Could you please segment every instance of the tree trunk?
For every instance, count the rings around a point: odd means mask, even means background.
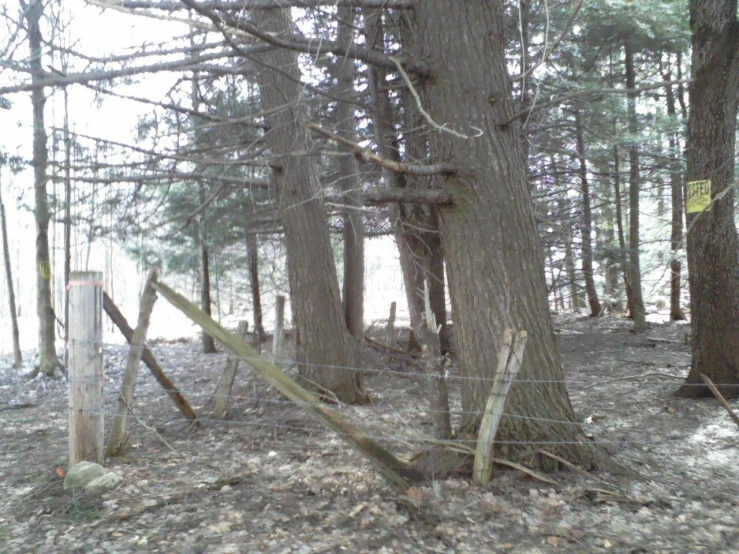
[[[364,233],[360,180],[354,154],[349,146],[339,144],[337,149],[344,154],[340,158],[339,165],[343,210],[344,261],[343,284],[343,300],[344,314],[348,330],[357,340],[362,341],[364,332]],[[355,90],[354,85],[356,71],[354,59],[349,58],[338,58],[336,72],[339,94],[343,97],[351,98]],[[351,101],[337,103],[336,113],[337,121],[337,131],[346,138],[355,141],[357,122],[354,114],[355,106]],[[352,45],[355,10],[350,4],[338,7],[338,21],[337,42],[347,46]]]
[[[681,307],[681,263],[678,257],[682,242],[683,228],[683,188],[681,176],[679,138],[676,133],[671,133],[669,137],[669,154],[673,159],[670,164],[671,206],[672,217],[671,224],[670,301],[670,321],[684,320],[685,316]],[[676,119],[676,104],[673,90],[671,86],[666,88],[667,115],[672,119]],[[669,72],[662,75],[665,81],[672,80]]]
[[[202,210],[199,218],[198,231],[198,238],[200,253],[201,286],[200,291],[201,309],[210,317],[212,313],[211,287],[210,278],[210,259],[207,238],[207,229],[206,210]],[[201,331],[201,337],[203,353],[209,354],[217,352],[214,339],[204,331]],[[198,184],[198,192],[199,202],[201,206],[206,202],[205,192],[203,184]]]
[[[256,56],[265,68],[280,68],[279,70],[263,69],[258,76],[262,107],[270,115],[265,118],[271,130],[265,138],[272,155],[278,157],[272,175],[277,188],[279,213],[284,227],[292,307],[298,336],[297,355],[301,376],[306,384],[327,396],[349,404],[365,400],[362,384],[359,343],[348,331],[343,312],[333,252],[330,241],[326,212],[321,198],[317,168],[312,157],[288,155],[293,151],[310,152],[313,144],[304,126],[308,118],[306,106],[301,102],[302,88],[299,84],[298,54],[290,50],[273,49]],[[288,10],[255,10],[254,21],[261,29],[278,34],[292,31],[293,24]]]
[[[57,356],[55,344],[55,317],[51,297],[51,281],[52,271],[49,254],[48,230],[50,218],[47,191],[47,171],[48,161],[47,138],[44,119],[44,109],[46,101],[45,89],[39,87],[30,92],[33,109],[33,156],[35,208],[34,212],[37,233],[36,242],[37,312],[39,323],[39,366],[37,371],[50,376],[56,376],[61,365]],[[40,22],[43,12],[43,4],[41,0],[30,0],[25,10],[28,27],[29,46],[31,54],[29,63],[32,75],[32,83],[44,80],[44,72],[42,66],[42,38],[40,28]]]
[[[431,306],[439,331],[439,339],[442,354],[448,353],[450,347],[450,334],[446,304],[446,281],[443,249],[439,231],[438,214],[435,206],[417,206],[400,205],[400,217],[417,262],[417,291],[422,291],[426,280],[429,284]],[[428,141],[425,133],[418,130],[423,129],[425,121],[416,104],[414,97],[405,89],[402,93],[403,114],[406,131],[403,135],[406,159],[412,162],[428,159]],[[427,189],[431,183],[428,178],[413,176],[404,176],[397,181],[397,186],[418,189]],[[400,27],[401,41],[405,50],[410,52],[414,47],[415,38],[407,19],[403,19]],[[397,134],[391,137],[392,151],[400,150]],[[423,299],[417,294],[418,303],[422,312],[424,308]],[[388,104],[388,118],[393,111]]]
[[[261,344],[265,339],[265,333],[263,323],[263,315],[261,298],[259,272],[258,243],[258,236],[254,233],[248,233],[246,238],[249,273],[250,289],[251,289],[255,337],[258,346],[257,351],[261,350]]]
[[[579,161],[579,171],[582,199],[582,225],[581,229],[582,245],[582,268],[584,276],[586,292],[590,309],[590,317],[596,317],[601,314],[601,307],[594,280],[593,268],[592,221],[591,199],[590,186],[587,176],[587,166],[582,123],[579,111],[575,111],[577,152]]]
[[[71,140],[69,122],[68,91],[65,87],[64,92],[64,146],[65,150],[64,183],[65,197],[64,210],[64,308],[65,344],[68,344],[69,314],[69,291],[66,285],[68,284],[71,271],[71,235],[72,231],[71,210],[72,193],[71,174]],[[65,364],[67,363],[68,353],[68,345],[65,349]]]
[[[626,244],[623,221],[620,180],[620,162],[618,152],[618,146],[614,146],[614,192],[615,214],[619,248],[619,257],[622,268],[623,277],[627,302],[627,312],[633,319],[634,305],[632,289],[630,281],[629,257],[627,254]]]
[[[701,374],[708,376],[725,397],[739,397],[739,241],[734,221],[735,141],[737,106],[739,99],[739,29],[736,0],[691,0],[692,57],[687,142],[687,182],[711,179],[712,206],[708,211],[687,214],[687,252],[691,301],[692,363],[686,382],[677,392],[678,396],[707,396],[712,394],[702,381]]]
[[[434,179],[452,194],[455,204],[439,208],[439,220],[455,316],[455,342],[460,362],[464,431],[476,429],[485,406],[505,328],[509,327],[527,331],[530,338],[519,380],[514,383],[504,420],[498,434],[497,455],[512,460],[526,459],[531,464],[548,465],[538,453],[540,440],[558,442],[554,450],[585,467],[591,467],[600,456],[586,441],[575,421],[566,389],[548,306],[543,253],[538,237],[518,122],[502,127],[498,122],[507,121],[514,113],[504,51],[503,0],[475,0],[454,3],[443,0],[418,0],[414,4],[418,27],[418,52],[423,52],[428,63],[439,71],[437,77],[420,83],[428,116],[445,129],[429,132],[431,160],[453,163],[460,173]],[[463,138],[451,132],[472,137]]]
[[[647,328],[645,308],[642,295],[640,259],[640,234],[639,230],[640,202],[640,182],[639,147],[636,137],[639,130],[636,108],[636,93],[629,93],[628,98],[628,127],[630,135],[629,158],[630,167],[629,180],[629,283],[631,290],[631,312],[636,330],[643,330]],[[626,88],[631,89],[636,89],[636,78],[634,60],[634,49],[631,37],[626,37],[624,41],[626,81]]]
[[[435,438],[447,441],[452,436],[451,417],[445,371],[442,358],[440,337],[435,328],[437,324],[431,307],[430,288],[422,262],[428,259],[421,248],[413,246],[415,241],[419,241],[419,233],[408,231],[407,220],[401,214],[402,206],[393,203],[390,207],[390,219],[399,254],[412,330],[411,340],[415,337],[420,345],[427,375],[429,379],[429,402]],[[393,121],[393,114],[387,92],[380,90],[380,83],[385,82],[385,71],[374,66],[370,71],[370,89],[373,100],[373,122],[378,151],[382,157],[398,162],[400,157],[398,148],[388,148],[386,137]],[[368,43],[373,47],[384,43],[384,32],[380,12],[370,11],[365,20]],[[406,187],[406,183],[402,175],[383,169],[383,175],[387,184],[400,188]],[[422,291],[426,292],[423,297],[418,294]]]
[[[606,302],[612,311],[622,311],[621,293],[619,285],[619,265],[617,255],[618,247],[616,239],[613,191],[610,184],[606,181],[600,185],[602,199],[601,216],[597,228],[602,238],[602,249],[605,268],[605,281],[604,294]]]
[[[11,265],[5,208],[2,196],[2,181],[0,178],[0,227],[2,234],[2,241],[5,271],[8,290],[8,303],[11,319],[14,359],[13,368],[19,368],[23,366],[23,361],[19,338],[19,330],[17,317],[15,291],[14,290]],[[0,164],[0,171],[2,166]]]

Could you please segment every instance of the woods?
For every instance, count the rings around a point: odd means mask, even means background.
[[[69,299],[74,275],[95,275],[96,296],[129,346],[113,401],[91,407],[95,437],[112,421],[108,459],[129,456],[137,421],[174,452],[165,424],[138,419],[138,370],[142,359],[190,426],[188,432],[262,416],[265,397],[313,414],[404,490],[428,479],[462,478],[486,484],[491,460],[545,483],[547,471],[614,472],[632,465],[618,457],[611,435],[594,438],[589,427],[602,416],[574,382],[566,362],[565,334],[623,333],[624,354],[666,343],[689,349],[690,368],[641,355],[630,363],[660,366],[641,373],[626,371],[625,379],[678,378],[655,403],[674,415],[672,402],[704,396],[739,397],[739,247],[734,200],[737,103],[739,99],[739,23],[736,0],[547,2],[411,0],[205,1],[24,0],[3,8],[5,32],[0,38],[0,118],[12,132],[0,139],[0,201],[4,270],[0,310],[15,376],[68,379],[71,399],[82,390],[65,365],[76,351],[69,337],[80,317]],[[383,413],[398,379],[413,378],[414,421]],[[160,360],[157,339],[188,340],[198,333],[200,358],[181,352],[168,362]],[[154,305],[155,289],[185,314]],[[209,376],[227,350],[231,355],[212,387]],[[186,369],[196,359],[205,376],[191,381]],[[380,414],[387,425],[377,436],[366,430]],[[397,437],[398,424],[413,428],[412,439]],[[38,331],[33,353],[28,345],[28,328]],[[515,350],[514,378],[503,376]],[[208,402],[190,405],[208,387]],[[255,375],[276,389],[257,389]],[[96,447],[91,463],[105,461]],[[598,351],[594,365],[612,355]]]

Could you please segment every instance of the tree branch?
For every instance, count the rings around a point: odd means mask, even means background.
[[[582,89],[572,92],[550,101],[537,104],[535,107],[522,110],[516,113],[507,120],[500,125],[505,127],[519,118],[527,115],[534,110],[542,109],[558,105],[569,100],[579,97],[600,94],[637,94],[648,91],[671,86],[691,83],[693,79],[687,79],[672,81],[664,81],[635,89],[621,88]]]
[[[370,205],[392,203],[423,204],[448,205],[453,204],[453,199],[450,193],[444,190],[435,189],[379,188],[361,194],[363,203]]]
[[[155,184],[154,181],[158,181],[167,180],[171,181],[194,180],[210,181],[235,185],[252,188],[258,188],[266,190],[270,189],[270,183],[266,180],[258,180],[201,173],[166,172],[164,173],[154,173],[147,175],[113,176],[111,177],[74,177],[74,181],[88,183],[109,184],[122,182],[134,183]],[[51,174],[50,179],[55,180],[61,180],[62,178]]]
[[[92,81],[100,81],[149,73],[169,71],[180,71],[189,69],[193,66],[198,66],[204,61],[233,57],[233,52],[220,52],[201,56],[196,59],[190,57],[180,60],[135,67],[77,73],[69,73],[65,75],[54,75],[46,73],[43,79],[36,82],[29,82],[19,85],[0,87],[0,95],[29,91],[40,88],[66,86],[72,84],[86,83]],[[260,44],[251,48],[255,53],[265,49],[265,45]],[[12,68],[17,70],[20,68]]]
[[[430,165],[418,165],[410,164],[388,160],[380,157],[358,144],[313,123],[308,122],[304,126],[338,143],[349,147],[354,151],[357,158],[364,163],[373,163],[391,171],[398,173],[419,176],[426,176],[440,174],[450,175],[457,173],[457,168],[451,164],[442,162]]]
[[[239,12],[256,9],[310,8],[325,7],[350,6],[368,9],[378,9],[409,10],[413,8],[410,0],[245,0],[228,2],[216,0],[207,0],[199,3],[204,7],[212,10],[235,11]],[[167,1],[158,2],[146,0],[119,0],[116,4],[128,9],[157,9],[170,12],[187,9],[182,3]]]
[[[359,47],[354,43],[347,46],[332,41],[307,38],[297,35],[280,34],[279,36],[263,30],[243,18],[237,17],[228,13],[217,13],[203,4],[194,0],[179,0],[186,6],[210,20],[213,24],[249,34],[273,46],[288,49],[313,55],[330,53],[340,57],[346,57],[359,60],[368,64],[396,69],[396,64],[391,57],[379,52]],[[407,70],[420,76],[429,77],[432,72],[427,64],[406,58],[399,59]]]

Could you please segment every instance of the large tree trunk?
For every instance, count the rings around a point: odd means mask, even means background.
[[[446,187],[454,198],[454,205],[440,207],[439,217],[455,319],[455,342],[460,359],[462,398],[465,430],[476,429],[487,399],[505,327],[527,330],[530,338],[519,380],[514,383],[507,406],[507,414],[496,438],[497,456],[547,465],[537,453],[540,440],[557,442],[554,451],[589,468],[599,455],[587,445],[578,426],[568,397],[548,307],[543,255],[537,232],[518,123],[500,126],[514,114],[504,52],[503,0],[470,0],[462,3],[443,0],[418,0],[414,4],[418,27],[418,50],[439,75],[420,84],[429,116],[446,130],[433,130],[429,134],[431,160],[454,163],[460,173],[436,179],[437,184]],[[449,130],[473,138],[461,138]]]
[[[11,319],[14,360],[13,367],[18,368],[23,367],[23,360],[20,346],[15,293],[13,283],[10,255],[8,241],[6,216],[4,203],[2,197],[2,181],[0,178],[0,228],[2,235],[3,256],[5,272],[8,290],[8,303]],[[0,170],[3,168],[0,164]]]
[[[361,186],[354,154],[349,146],[339,144],[338,148],[343,154],[339,162],[340,182],[342,193],[343,217],[344,259],[343,284],[343,303],[345,320],[349,331],[359,341],[363,340],[364,326],[364,231],[361,195]],[[357,121],[354,112],[355,106],[350,100],[355,90],[354,85],[356,71],[354,59],[342,58],[337,61],[336,76],[340,96],[348,98],[347,102],[338,102],[336,111],[337,123],[336,129],[344,137],[355,141]],[[350,4],[338,7],[338,27],[337,38],[339,43],[348,46],[353,42],[353,34],[355,10]]]
[[[256,337],[257,349],[259,352],[262,343],[265,339],[265,333],[263,323],[263,316],[261,298],[259,272],[258,238],[256,233],[248,232],[246,240],[249,271],[249,277],[252,300],[254,327],[254,332]]]
[[[201,309],[210,317],[212,313],[211,284],[210,279],[210,258],[207,237],[207,229],[206,210],[204,209],[201,213],[198,226],[198,244],[200,252],[200,267],[201,273],[200,277]],[[216,349],[214,339],[203,330],[201,334],[202,348],[204,353],[217,353]],[[206,202],[204,186],[199,183],[198,190],[199,202],[201,206]]]
[[[671,208],[671,233],[670,294],[670,321],[684,320],[685,316],[681,306],[681,263],[678,257],[682,242],[683,226],[683,196],[680,161],[679,136],[675,133],[671,133],[669,137],[669,155],[673,158],[670,164]],[[673,90],[670,85],[666,90],[667,113],[672,120],[676,119],[676,105]],[[668,72],[663,75],[664,81],[671,81],[671,76]]]
[[[636,93],[630,93],[628,97],[628,127],[630,135],[629,158],[630,167],[629,180],[629,284],[631,291],[631,310],[630,314],[634,321],[634,329],[643,330],[647,328],[646,317],[646,312],[643,300],[641,282],[639,221],[640,213],[640,181],[639,148],[636,138],[639,129],[636,108]],[[626,81],[627,89],[636,89],[636,77],[634,61],[634,48],[631,37],[626,37],[624,41]]]
[[[692,56],[692,82],[690,86],[687,146],[687,182],[711,179],[713,202],[709,211],[687,214],[687,254],[690,279],[692,347],[692,364],[686,383],[675,393],[681,396],[702,396],[712,394],[703,384],[701,374],[707,375],[717,386],[724,396],[739,396],[739,242],[734,221],[735,143],[737,104],[739,97],[739,28],[736,0],[691,0]]]
[[[314,158],[304,155],[291,155],[292,152],[310,152],[313,147],[304,124],[308,119],[307,107],[301,100],[302,89],[299,84],[298,56],[294,51],[275,49],[256,56],[264,67],[280,69],[263,69],[258,76],[262,107],[270,115],[266,118],[270,129],[265,140],[276,159],[272,174],[277,188],[279,213],[284,227],[292,308],[299,338],[297,355],[300,374],[305,384],[324,393],[326,397],[349,403],[363,401],[359,343],[349,332],[346,326],[325,209],[320,193],[320,186]],[[254,21],[261,29],[278,34],[293,31],[288,10],[255,10]]]
[[[587,165],[585,153],[585,144],[582,123],[579,111],[575,111],[577,152],[579,161],[579,174],[581,186],[582,202],[582,225],[581,229],[582,245],[582,266],[585,282],[586,292],[590,309],[590,317],[596,317],[601,314],[601,307],[594,280],[593,268],[592,217],[590,185],[587,176]]]
[[[56,375],[61,365],[56,353],[55,342],[55,317],[51,296],[51,281],[52,271],[49,254],[48,230],[50,218],[47,191],[47,171],[48,161],[47,138],[44,119],[44,109],[46,101],[46,94],[44,88],[34,88],[31,94],[33,110],[33,157],[35,205],[34,213],[37,233],[36,242],[37,312],[39,323],[39,364],[38,371],[50,376]],[[43,4],[41,0],[30,0],[26,9],[26,15],[31,56],[29,62],[32,74],[32,82],[37,82],[44,79],[41,59],[42,55],[42,38],[40,28],[40,22],[43,12]]]

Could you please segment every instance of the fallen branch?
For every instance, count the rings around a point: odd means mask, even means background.
[[[393,348],[382,344],[367,336],[363,337],[368,344],[368,345],[376,350],[380,350],[388,352],[394,355],[406,357],[411,359],[411,361],[417,361],[420,356],[416,354]]]
[[[711,379],[704,374],[701,374],[701,377],[704,382],[726,410],[733,421],[739,428],[739,416],[735,413],[726,400],[715,385],[711,380]]]
[[[187,299],[163,283],[154,280],[151,286],[173,305],[231,352],[242,359],[249,365],[268,383],[322,422],[374,464],[383,475],[393,482],[404,487],[422,480],[422,475],[410,467],[372,439],[338,412],[323,405],[317,395],[305,389],[278,367],[261,357],[248,344],[242,343],[239,337],[229,332]]]
[[[4,406],[0,406],[0,412],[2,411],[17,410],[24,409],[32,407],[37,407],[38,405],[39,404],[26,403],[22,403],[24,404],[19,404]]]

